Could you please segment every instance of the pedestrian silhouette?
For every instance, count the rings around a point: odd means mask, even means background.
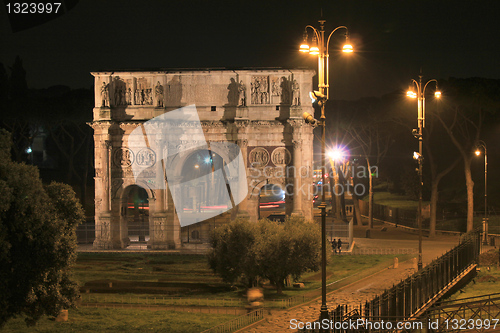
[[[337,242],[338,249],[339,253],[341,253],[341,249],[342,243],[341,239],[339,238]]]
[[[337,243],[335,239],[334,239],[331,241],[332,249],[334,252],[335,253],[337,253]]]

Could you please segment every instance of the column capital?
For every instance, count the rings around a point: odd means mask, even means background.
[[[237,145],[241,148],[246,148],[248,145],[248,140],[246,139],[240,139],[236,140]]]
[[[303,143],[302,142],[301,140],[294,140],[292,141],[294,149],[299,149],[301,148]]]
[[[235,120],[234,123],[238,129],[238,133],[240,130],[240,129],[244,129],[248,127],[250,125],[250,121],[245,119],[246,120]]]
[[[304,123],[305,122],[301,119],[297,118],[298,119],[287,119],[287,123],[291,125],[294,130],[295,130],[301,127]]]

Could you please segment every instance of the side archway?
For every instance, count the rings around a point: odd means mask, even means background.
[[[121,194],[121,223],[122,237],[126,246],[132,245],[145,246],[150,237],[150,197],[146,189],[138,185],[134,184],[126,187]]]
[[[286,212],[285,207],[285,200],[286,194],[280,185],[274,184],[267,184],[262,186],[259,193],[259,218],[265,218],[270,217],[274,219],[278,218],[282,216],[284,217]]]

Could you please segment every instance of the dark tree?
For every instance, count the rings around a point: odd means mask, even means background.
[[[386,155],[393,141],[394,131],[392,122],[388,120],[386,112],[387,107],[380,101],[368,99],[362,103],[356,113],[356,118],[350,125],[347,130],[355,155],[366,162],[366,168],[368,180],[369,213],[368,216],[368,227],[373,229],[373,211],[374,199],[373,180],[374,176],[372,170],[378,170],[380,164]],[[355,193],[353,196],[355,207],[359,205]],[[356,169],[354,174],[358,174]]]
[[[255,259],[255,253],[254,248],[256,233],[256,226],[244,220],[236,220],[230,224],[214,229],[211,234],[211,244],[212,248],[208,255],[209,267],[226,282],[232,284],[241,280],[247,287],[253,287],[257,281],[258,269]]]
[[[451,141],[458,151],[463,161],[465,180],[467,192],[467,231],[473,230],[474,200],[474,182],[472,178],[471,165],[473,157],[472,151],[477,144],[481,136],[481,132],[483,124],[484,115],[497,113],[500,108],[500,81],[496,80],[476,78],[464,79],[457,79],[452,78],[444,82],[443,86],[449,97],[447,103],[440,112],[436,112],[435,115],[448,135]]]
[[[26,72],[23,66],[21,58],[17,55],[14,64],[10,68],[11,72],[10,79],[10,99],[16,99],[21,98],[25,96],[28,90],[26,78]]]
[[[299,218],[292,217],[286,220],[284,224],[280,224],[266,219],[259,221],[255,247],[256,255],[256,259],[259,268],[260,276],[267,279],[276,286],[277,293],[281,294],[288,276],[292,276],[293,280],[298,280],[303,273],[310,271],[316,271],[320,269],[321,257],[320,253],[321,245],[321,236],[320,231],[317,225],[305,222]]]
[[[0,130],[0,190],[3,195],[0,208],[0,327],[4,325],[9,319],[20,315],[25,316],[27,324],[32,325],[44,315],[57,316],[61,309],[73,306],[78,295],[77,286],[70,278],[70,266],[74,263],[76,255],[76,239],[75,230],[77,225],[84,220],[83,210],[73,191],[67,184],[53,183],[44,189],[36,167],[10,161],[10,134],[4,130]]]
[[[9,84],[9,80],[7,72],[4,67],[3,63],[0,63],[0,101],[1,105],[6,102],[8,95]]]

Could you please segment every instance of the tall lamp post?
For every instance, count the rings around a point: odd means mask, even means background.
[[[488,236],[488,222],[487,189],[487,148],[485,142],[481,140],[480,139],[477,146],[475,152],[476,156],[480,156],[481,152],[480,148],[484,149],[484,181],[485,185],[484,190],[484,206],[485,208],[483,222],[483,244],[486,245],[488,244],[487,238]]]
[[[407,93],[407,96],[411,98],[417,98],[418,102],[418,128],[412,131],[413,135],[419,140],[419,151],[414,153],[414,157],[418,162],[419,188],[419,197],[417,217],[419,233],[419,241],[418,270],[421,270],[423,265],[422,262],[422,203],[423,181],[423,129],[425,126],[425,92],[427,85],[431,82],[436,82],[435,98],[440,98],[441,94],[437,86],[438,82],[435,78],[428,81],[423,85],[422,78],[424,77],[420,73],[418,82],[412,78],[410,88]],[[413,84],[417,87],[416,93],[412,88]]]
[[[310,25],[306,26],[303,37],[303,42],[300,46],[300,51],[311,55],[318,56],[318,91],[311,92],[311,98],[321,107],[321,116],[318,124],[322,127],[321,146],[321,157],[322,179],[323,183],[322,190],[322,201],[319,207],[321,211],[322,257],[322,303],[321,307],[320,320],[329,318],[326,302],[326,205],[324,185],[326,172],[326,156],[325,133],[326,128],[325,117],[325,105],[329,97],[329,55],[328,50],[331,37],[338,29],[346,29],[345,37],[347,41],[343,47],[343,52],[349,53],[353,53],[353,47],[349,44],[347,27],[343,26],[339,26],[332,31],[326,39],[324,28],[325,20],[319,20],[320,28],[318,29]],[[316,122],[312,115],[305,112],[303,116],[306,121],[315,124]],[[312,39],[313,45],[310,47],[308,43],[308,38],[307,29],[313,30],[313,35]]]

